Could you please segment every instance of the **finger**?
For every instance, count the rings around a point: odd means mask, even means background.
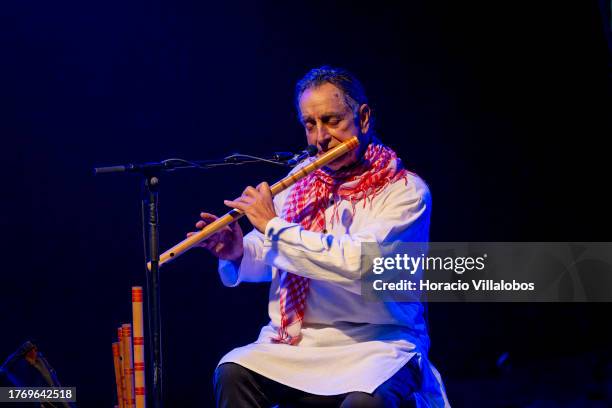
[[[200,217],[204,220],[209,222],[212,221],[216,220],[218,217],[213,214],[204,212],[200,212]]]
[[[224,200],[224,204],[229,207],[241,210],[246,212],[246,208],[248,208],[248,204],[242,203],[244,202],[238,201]]]
[[[205,226],[210,224],[220,218],[215,215],[209,213],[201,212],[200,215],[203,220],[199,221],[195,224],[196,228],[201,229],[203,229]],[[216,231],[216,233],[225,232],[230,232],[231,228],[227,226],[224,227]]]
[[[204,212],[200,212],[200,216],[202,220],[199,221],[195,224],[196,228],[201,229],[206,225],[212,222],[218,218],[218,217],[213,214]]]
[[[254,201],[255,203],[255,198],[248,196],[242,196],[238,198],[234,201],[238,201],[248,205],[251,205]]]
[[[260,183],[257,187],[258,192],[265,198],[271,198],[272,196],[271,190],[269,185],[268,183],[264,181],[265,182]]]
[[[243,192],[243,196],[253,197],[257,195],[257,191],[254,187],[250,186],[248,186]]]
[[[219,242],[214,248],[214,251],[218,253],[223,249],[225,245],[224,244],[223,242]]]
[[[238,222],[233,222],[235,223],[230,224],[231,230],[231,234],[232,240],[236,241],[238,240],[242,240],[243,235],[242,230]]]
[[[255,200],[254,199],[246,195],[242,195],[232,200],[234,201],[246,203],[248,204]]]
[[[224,234],[230,233],[232,230],[231,226],[232,226],[233,223],[229,225],[224,227],[216,232],[217,235],[218,233],[221,237]]]
[[[220,233],[226,233],[231,231],[231,229],[229,226],[225,226],[219,229],[215,229],[215,232],[210,236],[213,236]],[[202,221],[200,221],[195,224],[197,228],[201,230],[202,229],[208,225],[209,225]]]
[[[196,234],[200,233],[200,231],[194,232],[193,231],[191,232],[186,233],[186,237],[190,237]]]
[[[220,242],[219,238],[217,234],[215,234],[202,242],[203,246],[208,249],[212,249],[213,248]]]

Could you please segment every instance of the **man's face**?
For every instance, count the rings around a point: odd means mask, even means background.
[[[360,107],[359,117],[356,122],[352,111],[345,102],[343,92],[332,84],[326,83],[320,86],[309,88],[304,91],[299,100],[299,106],[301,114],[301,121],[305,128],[308,143],[317,146],[320,155],[354,136],[358,136],[362,144],[364,140],[363,136],[367,131],[369,124],[369,109],[366,104]],[[355,149],[329,163],[327,167],[332,170],[337,170],[357,161],[363,149]]]

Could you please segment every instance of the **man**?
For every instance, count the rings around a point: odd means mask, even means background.
[[[317,145],[319,155],[356,135],[361,147],[340,157],[324,168],[316,171],[272,199],[268,184],[246,188],[240,198],[224,203],[245,212],[255,230],[244,237],[237,222],[201,244],[220,259],[219,272],[224,285],[235,286],[242,282],[271,281],[269,304],[270,323],[264,327],[255,343],[233,350],[222,359],[215,372],[215,394],[218,407],[319,406],[362,407],[448,406],[440,376],[427,360],[429,341],[421,303],[398,304],[366,302],[360,294],[361,244],[365,242],[386,243],[401,241],[425,242],[428,238],[431,201],[427,187],[419,177],[406,171],[394,152],[373,136],[371,111],[362,86],[354,76],[342,69],[323,67],[311,70],[296,86],[296,105],[309,144]],[[196,227],[200,229],[217,218],[213,214],[203,213]]]

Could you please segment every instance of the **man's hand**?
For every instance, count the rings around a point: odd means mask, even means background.
[[[243,255],[243,234],[238,222],[235,222],[223,228],[205,240],[201,242],[198,246],[208,249],[213,255],[221,259],[234,261],[238,261]],[[200,214],[201,220],[196,223],[195,227],[200,230],[217,219],[218,217],[212,214],[203,212]],[[196,233],[190,232],[186,234],[188,237]]]
[[[245,213],[252,225],[259,231],[264,233],[267,224],[272,218],[276,217],[276,214],[269,185],[265,181],[254,188],[250,186],[245,189],[242,196],[232,201],[226,199],[224,202],[227,206],[241,210]]]

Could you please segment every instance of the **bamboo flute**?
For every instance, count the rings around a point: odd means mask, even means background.
[[[159,266],[161,266],[186,252],[221,229],[244,216],[243,212],[233,208],[231,211],[206,226],[200,231],[192,235],[174,246],[160,255]],[[284,178],[271,186],[272,197],[286,189],[307,175],[329,163],[348,152],[358,147],[359,143],[358,138],[355,136],[350,139],[323,154],[323,155],[311,163],[305,166],[296,172]],[[146,265],[151,269],[151,262]]]

